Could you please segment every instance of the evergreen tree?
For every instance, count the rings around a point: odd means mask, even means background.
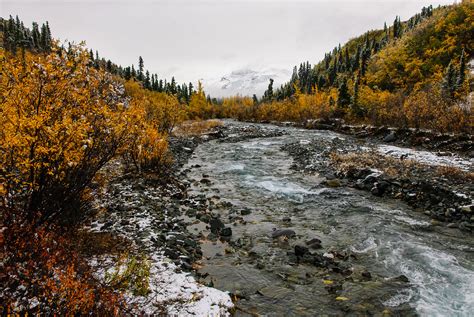
[[[457,87],[455,88],[459,89],[463,86],[465,79],[466,66],[465,57],[465,53],[463,48],[461,55],[459,65],[459,72],[456,84]]]
[[[142,57],[140,56],[139,55],[138,70],[138,74],[137,78],[139,81],[143,81],[144,77],[144,62]]]
[[[442,83],[442,89],[444,97],[449,98],[453,98],[457,87],[457,83],[458,75],[454,66],[452,62],[451,61],[446,69]]]
[[[357,116],[362,116],[362,109],[361,109],[358,101],[359,93],[359,76],[356,75],[354,79],[353,96],[352,94],[351,101],[352,109],[353,113]]]
[[[126,80],[130,80],[132,76],[131,72],[131,68],[130,67],[126,67],[124,70],[124,77]]]
[[[33,22],[32,25],[32,34],[33,44],[34,48],[39,50],[41,46],[40,39],[41,41],[41,37],[38,24],[35,22]]]
[[[150,74],[148,70],[147,69],[144,83],[144,87],[147,89],[151,89],[151,85]]]
[[[171,80],[170,87],[169,91],[170,91],[171,94],[176,94],[177,92],[176,83],[176,79],[175,81],[174,75]]]
[[[338,108],[343,109],[350,104],[351,100],[351,96],[350,96],[347,84],[347,79],[343,78],[338,88],[338,95],[337,104]]]
[[[273,98],[273,86],[274,80],[270,78],[268,88],[264,93],[264,99],[268,101],[271,101]]]
[[[253,99],[253,103],[254,105],[258,104],[258,98],[256,94],[253,94],[252,101]]]

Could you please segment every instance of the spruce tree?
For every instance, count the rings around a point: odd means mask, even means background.
[[[338,88],[338,95],[337,104],[338,108],[343,109],[350,104],[351,98],[347,85],[347,79],[343,78]]]
[[[273,86],[274,80],[270,78],[268,88],[265,92],[264,95],[265,100],[270,101],[273,99]]]
[[[253,103],[254,105],[258,104],[258,98],[256,94],[253,94],[252,101],[253,99]]]
[[[35,49],[40,49],[40,33],[38,24],[35,22],[33,22],[32,25],[32,32],[33,44]]]
[[[451,61],[446,69],[442,83],[442,89],[444,97],[449,98],[454,98],[454,94],[456,90],[458,75],[454,66],[452,62]]]
[[[144,77],[144,62],[142,57],[140,56],[139,55],[138,70],[138,74],[137,78],[139,81],[143,81]]]
[[[360,107],[358,98],[359,96],[359,77],[357,74],[354,79],[353,95],[352,95],[351,99],[352,109],[353,113],[357,116],[361,116],[362,114],[362,110]]]
[[[145,88],[150,89],[151,89],[151,85],[150,74],[148,70],[146,72],[145,80],[144,84]]]
[[[463,48],[461,55],[459,65],[459,73],[457,78],[456,87],[457,89],[461,89],[464,83],[465,79],[466,66],[465,57],[465,53]]]

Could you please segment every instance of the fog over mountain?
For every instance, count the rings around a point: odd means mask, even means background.
[[[398,13],[405,20],[426,5],[450,4],[452,0],[390,0],[386,1],[370,0],[357,1],[347,0],[326,1],[313,0],[296,1],[284,0],[275,1],[221,0],[101,0],[97,1],[59,0],[2,0],[0,6],[1,16],[19,15],[25,23],[48,20],[59,38],[78,42],[85,39],[88,46],[116,63],[124,65],[137,64],[138,56],[143,56],[146,68],[152,72],[169,79],[174,75],[178,82],[203,80],[206,90],[216,97],[238,93],[244,95],[261,94],[267,85],[269,77],[274,77],[276,86],[288,80],[292,67],[307,59],[314,64],[335,46],[372,28],[382,28],[385,21],[390,25]]]

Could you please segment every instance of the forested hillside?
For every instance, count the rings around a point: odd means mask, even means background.
[[[369,31],[362,35],[334,48],[331,52],[327,53],[322,61],[313,66],[308,62],[302,63],[293,70],[291,81],[275,89],[271,80],[268,89],[258,103],[256,98],[246,100],[231,98],[223,101],[223,105],[216,111],[222,111],[224,116],[235,116],[248,119],[285,121],[302,121],[319,118],[340,117],[353,122],[365,122],[377,125],[391,125],[407,127],[439,129],[445,131],[469,131],[472,127],[471,101],[468,97],[470,92],[472,79],[469,74],[468,63],[472,58],[474,46],[474,4],[467,2],[460,4],[435,8],[431,7],[423,8],[420,13],[403,22],[397,16],[390,27],[386,23],[383,29]]]

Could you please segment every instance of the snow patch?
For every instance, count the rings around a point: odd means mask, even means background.
[[[382,154],[388,155],[399,158],[403,155],[408,159],[411,159],[428,165],[443,166],[450,166],[459,168],[465,170],[471,170],[474,163],[474,159],[465,159],[460,157],[456,155],[450,156],[440,156],[433,152],[400,147],[389,145],[378,145],[378,151]]]

